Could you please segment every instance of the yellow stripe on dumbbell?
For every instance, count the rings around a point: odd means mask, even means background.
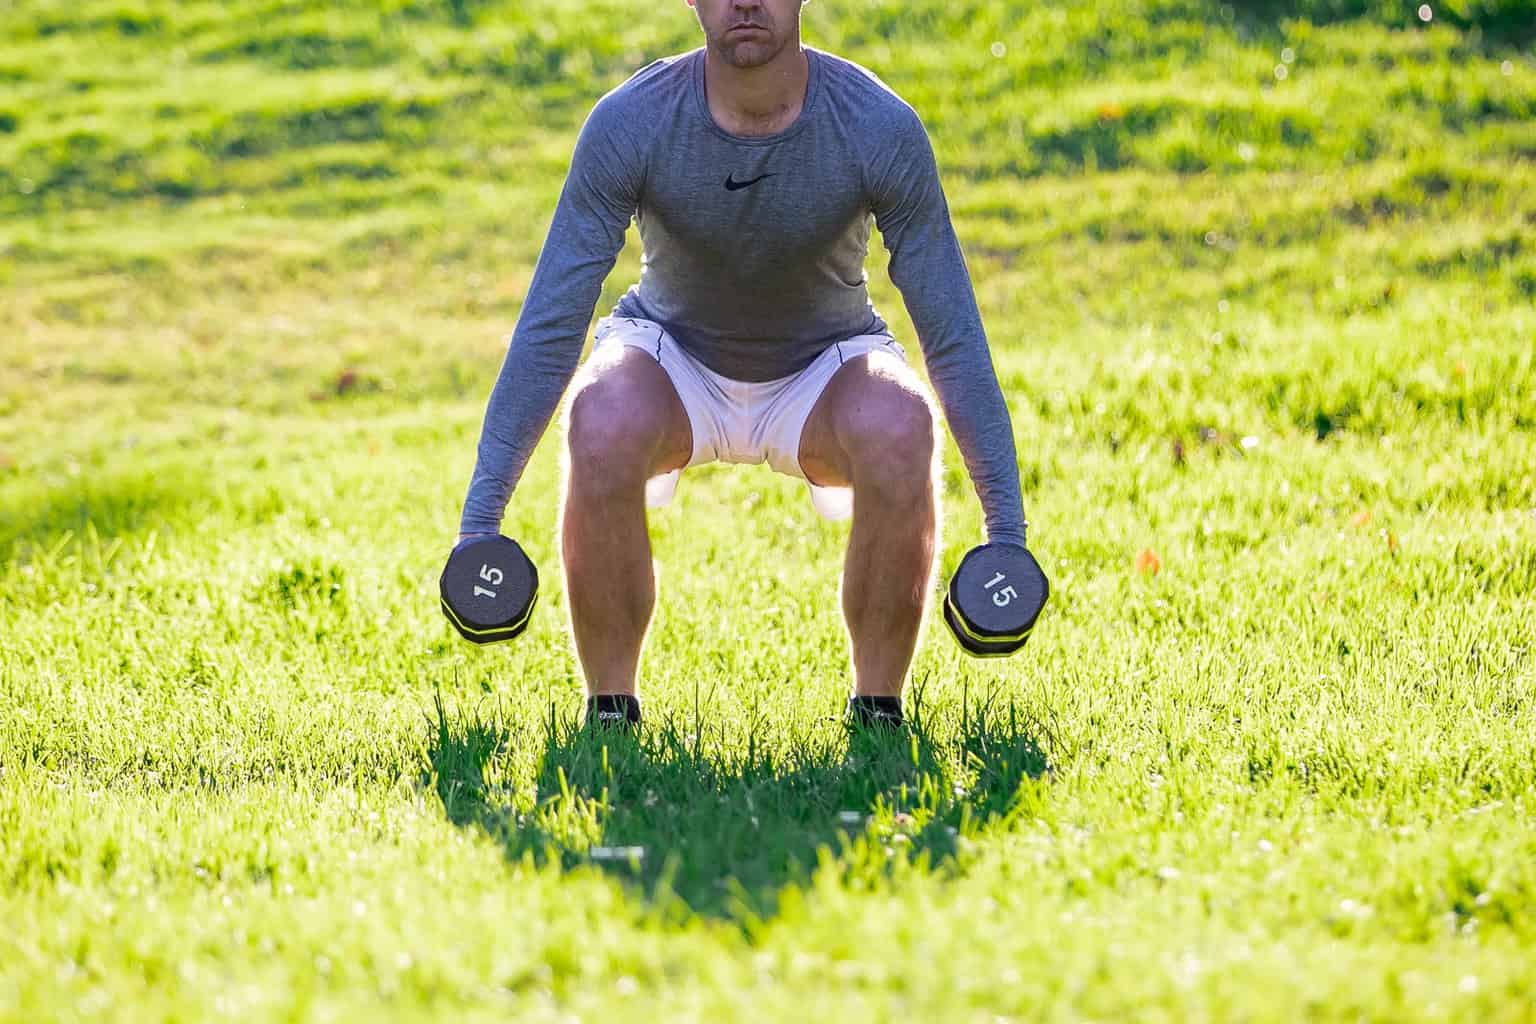
[[[981,643],[1010,643],[1024,641],[1031,635],[1034,627],[1034,622],[1021,633],[1014,635],[986,635],[974,632],[946,595],[946,604],[951,614],[951,620],[953,624],[957,625],[966,636]]]
[[[524,616],[517,621],[508,625],[495,627],[488,629],[477,629],[469,626],[455,613],[453,609],[446,601],[440,602],[443,609],[458,628],[467,633],[477,636],[491,636],[499,634],[515,633],[526,625],[538,600],[536,593]]]

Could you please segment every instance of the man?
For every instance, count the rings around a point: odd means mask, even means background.
[[[496,533],[513,487],[575,373],[590,315],[634,217],[645,249],[640,280],[597,327],[596,343],[570,403],[562,546],[574,640],[588,689],[588,720],[639,722],[636,669],[656,596],[644,507],[667,500],[679,470],[710,461],[761,462],[809,482],[817,509],[834,517],[852,500],[853,518],[841,596],[852,649],[851,719],[862,724],[901,724],[900,696],[922,620],[936,543],[935,424],[924,389],[868,298],[863,266],[873,218],[891,253],[890,271],[916,326],[931,381],[982,502],[990,541],[1024,545],[1025,527],[1011,426],[926,133],[913,110],[864,69],[800,44],[800,0],[690,0],[706,37],[705,48],[651,64],[597,103],[580,133],[564,189],[488,409],[459,538]]]

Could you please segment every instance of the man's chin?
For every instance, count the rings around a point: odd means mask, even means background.
[[[750,69],[769,64],[777,54],[777,50],[767,43],[753,40],[726,44],[720,48],[721,55],[727,64],[738,69]]]

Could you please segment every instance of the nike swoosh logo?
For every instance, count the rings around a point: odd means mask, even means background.
[[[725,182],[725,188],[730,191],[738,191],[749,187],[769,177],[775,176],[774,173],[763,174],[755,178],[744,181],[735,181],[733,174],[729,174]]]

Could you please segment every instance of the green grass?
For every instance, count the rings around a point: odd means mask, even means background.
[[[1035,547],[1054,582],[1054,599],[1026,653],[1004,663],[966,661],[934,620],[914,665],[912,737],[852,745],[836,721],[848,676],[835,588],[846,528],[817,520],[800,487],[760,469],[700,469],[652,522],[662,594],[642,671],[650,725],[638,741],[595,743],[572,730],[580,689],[556,566],[557,440],[546,440],[512,502],[506,525],[545,570],[545,599],[523,640],[483,652],[457,641],[435,608],[434,579],[453,536],[482,412],[583,112],[637,65],[696,43],[689,13],[632,0],[338,3],[33,2],[0,6],[0,1019],[849,1019],[1532,1019],[1536,996],[1536,614],[1536,7],[1524,2],[1439,3],[1425,25],[1412,4],[825,2],[806,7],[808,39],[870,65],[917,105],[931,129],[1014,417]],[[945,470],[944,565],[977,540],[979,512],[952,447]],[[871,267],[878,302],[912,338],[882,267]],[[604,291],[606,306],[636,275],[632,245]]]

